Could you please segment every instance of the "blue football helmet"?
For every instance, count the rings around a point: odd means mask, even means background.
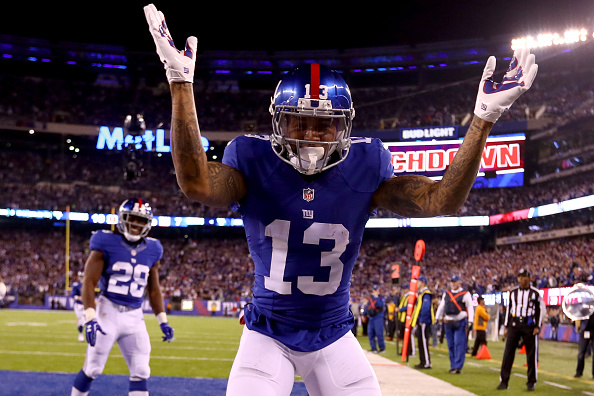
[[[355,111],[353,107],[350,90],[345,81],[338,73],[322,65],[314,63],[293,70],[280,81],[271,100],[270,111],[272,118],[273,132],[271,136],[271,142],[274,152],[285,162],[291,165],[300,173],[308,175],[319,173],[343,161],[348,154],[351,142],[350,135]]]
[[[130,242],[135,242],[147,236],[152,226],[153,213],[150,205],[141,199],[137,198],[133,198],[125,201],[119,206],[118,221],[117,227],[121,234]]]

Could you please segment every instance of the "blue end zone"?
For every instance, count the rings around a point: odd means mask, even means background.
[[[0,370],[0,396],[37,396],[41,395],[48,396],[60,396],[69,395],[76,374],[11,371]],[[148,380],[149,392],[154,395],[188,395],[215,396],[224,396],[226,391],[227,379],[209,378],[161,377],[155,376]],[[124,375],[102,375],[92,383],[90,395],[128,394],[129,377]],[[291,396],[309,396],[302,382],[295,382]]]

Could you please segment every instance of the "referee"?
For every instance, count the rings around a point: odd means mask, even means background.
[[[527,376],[527,391],[534,391],[537,378],[538,337],[546,308],[537,288],[530,285],[530,273],[523,268],[517,275],[518,285],[510,290],[504,323],[506,337],[506,341],[500,375],[500,383],[497,389],[501,390],[508,389],[508,384],[517,347],[521,338],[526,349],[528,367]]]

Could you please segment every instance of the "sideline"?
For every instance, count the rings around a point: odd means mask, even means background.
[[[364,351],[375,372],[378,379],[383,396],[408,395],[425,395],[429,396],[436,395],[476,396],[476,395],[442,380],[436,378],[409,367],[368,351]]]

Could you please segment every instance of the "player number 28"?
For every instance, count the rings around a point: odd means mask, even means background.
[[[129,294],[134,297],[142,297],[146,286],[150,269],[148,266],[141,264],[136,264],[134,267],[131,263],[118,261],[112,267],[115,273],[110,277],[107,291],[113,293],[125,295]]]
[[[332,224],[315,222],[304,231],[303,244],[319,245],[321,239],[335,240],[335,245],[332,251],[321,251],[320,267],[330,267],[329,281],[314,281],[314,276],[298,276],[297,281],[297,288],[305,294],[320,295],[326,295],[334,293],[340,285],[344,265],[340,259],[341,254],[345,251],[349,241],[349,232],[342,224]],[[280,294],[291,294],[291,282],[283,281],[287,258],[290,221],[276,219],[265,228],[265,235],[272,238],[272,251],[270,276],[265,276],[265,287]]]

